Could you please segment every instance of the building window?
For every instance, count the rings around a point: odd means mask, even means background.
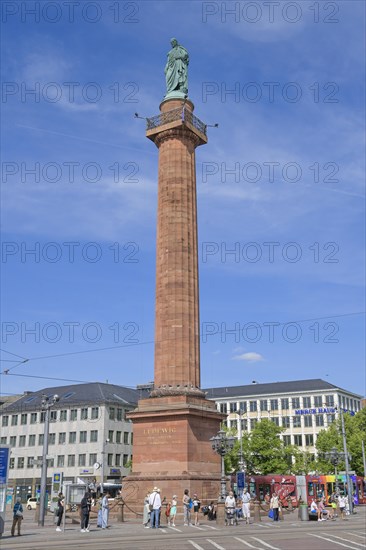
[[[303,397],[303,408],[310,408],[311,406],[311,397],[309,396],[305,397]]]
[[[2,436],[0,439],[0,444],[2,445],[6,445],[7,443],[7,438],[6,436]]]
[[[284,446],[288,446],[291,445],[291,436],[289,435],[284,435],[283,438],[283,442]]]
[[[38,445],[43,445],[44,439],[44,434],[39,434],[38,439]]]
[[[34,462],[34,457],[27,457],[27,468],[33,468]]]
[[[80,431],[79,438],[79,442],[82,443],[86,443],[87,441],[87,431]]]
[[[323,400],[322,396],[314,396],[314,406],[317,407],[322,407],[323,401]]]
[[[110,443],[113,443],[114,437],[114,431],[110,430],[109,432],[108,430],[108,438]]]
[[[59,434],[59,438],[58,440],[59,444],[65,444],[66,442],[66,432],[60,432]]]
[[[121,466],[121,454],[116,454],[115,457],[115,466]]]
[[[69,444],[77,443],[76,442],[76,432],[70,432],[69,435]]]
[[[119,444],[121,443],[121,431],[116,431],[116,443]]]
[[[123,409],[121,408],[117,408],[117,421],[122,421],[123,419]]]
[[[247,402],[245,401],[241,401],[243,402],[239,402],[239,409],[241,413],[246,413],[247,411]]]
[[[60,413],[60,421],[67,421],[67,410],[61,410]]]
[[[89,456],[89,466],[95,466],[93,465],[97,463],[97,454],[95,453],[90,453]]]
[[[45,422],[46,412],[47,411],[42,411],[40,414],[40,423],[44,423]]]
[[[81,408],[81,420],[87,420],[88,418],[88,408],[84,407],[86,408]]]
[[[16,436],[10,436],[9,443],[11,447],[15,447],[16,445]]]
[[[124,432],[123,437],[123,441],[125,445],[128,445],[129,441],[129,432]]]
[[[275,425],[279,426],[279,418],[277,417],[272,417],[271,420]]]
[[[56,442],[56,433],[50,433],[49,436],[49,445],[54,445]]]
[[[28,444],[30,446],[35,446],[36,442],[36,436],[35,434],[31,434],[29,435]]]
[[[300,398],[298,397],[294,398],[292,398],[292,408],[295,409],[299,409],[300,407]]]
[[[24,468],[24,457],[18,457],[17,460],[17,468],[21,469]]]
[[[111,420],[115,420],[115,409],[114,407],[110,407],[109,410],[109,419]]]
[[[247,419],[241,419],[241,427],[242,431],[247,431],[248,427],[248,423]]]
[[[301,447],[302,447],[302,435],[294,435],[294,445]]]
[[[34,424],[37,423],[37,413],[31,413],[30,418],[30,424]]]
[[[327,418],[328,425],[332,424],[335,420],[335,414],[329,414],[328,413]]]
[[[97,442],[98,440],[98,430],[91,430],[90,433],[90,442]]]
[[[301,416],[294,416],[293,419],[293,427],[296,428],[300,428],[301,426]]]
[[[46,460],[47,464],[47,467],[52,468],[54,467],[54,460],[55,459],[51,458]]]
[[[71,409],[70,412],[70,421],[76,421],[77,419],[77,409]]]
[[[63,455],[58,455],[57,458],[57,467],[64,467],[65,460],[65,456]]]
[[[306,434],[305,437],[305,446],[308,447],[313,446],[314,444],[314,439],[313,434]]]
[[[326,395],[325,399],[325,403],[327,407],[334,407],[334,395]]]
[[[112,466],[113,464],[113,454],[109,454],[108,452],[107,459],[107,464],[108,466]]]
[[[50,422],[56,422],[57,420],[57,411],[55,410],[51,410],[50,413]]]
[[[81,467],[85,467],[86,465],[86,454],[79,454],[78,457],[78,466]]]
[[[91,419],[98,419],[99,415],[99,407],[92,407],[91,412]]]
[[[8,426],[9,422],[9,417],[8,415],[4,415],[2,418],[2,426],[4,427]]]
[[[278,399],[271,399],[270,402],[270,410],[278,410]]]
[[[288,410],[289,408],[289,399],[287,398],[282,398],[281,401],[281,408],[284,410]]]
[[[236,401],[232,402],[230,404],[230,412],[232,413],[236,413],[237,409],[238,411],[238,405],[237,407]]]
[[[123,457],[123,466],[126,467],[127,462],[128,464],[129,458],[128,454],[124,454]]]
[[[320,427],[324,426],[324,416],[322,415],[315,415],[315,422],[317,427]]]
[[[67,463],[68,467],[74,467],[75,465],[75,455],[68,455],[68,459]]]
[[[312,427],[312,416],[310,415],[305,415],[304,418],[304,426],[307,427]]]
[[[12,415],[11,418],[11,425],[13,426],[17,426],[18,424],[18,415]]]
[[[26,443],[26,437],[25,435],[21,435],[20,437],[19,435],[19,447],[24,447]]]
[[[250,408],[250,412],[256,412],[257,410],[257,401],[251,401],[249,402]]]
[[[21,416],[21,425],[26,425],[27,423],[27,419],[28,415],[26,413],[22,413]]]
[[[290,417],[288,416],[283,416],[282,419],[282,427],[287,428],[291,427],[290,426]]]
[[[15,465],[15,458],[13,457],[14,458],[10,458],[9,465],[9,469],[14,469]]]
[[[268,407],[268,403],[267,400],[260,400],[260,411],[267,411]]]

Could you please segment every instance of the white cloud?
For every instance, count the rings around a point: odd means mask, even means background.
[[[252,362],[256,362],[263,361],[264,357],[260,354],[255,352],[248,352],[240,355],[237,355],[232,358],[234,360],[238,360]]]

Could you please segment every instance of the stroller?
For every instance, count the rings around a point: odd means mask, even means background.
[[[238,519],[236,513],[236,509],[234,508],[225,508],[225,525],[235,525],[233,524],[238,525]]]

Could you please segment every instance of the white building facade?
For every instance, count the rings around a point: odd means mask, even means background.
[[[265,384],[253,383],[249,385],[205,389],[207,398],[215,401],[219,411],[227,415],[226,425],[237,429],[240,435],[240,421],[242,432],[251,432],[257,422],[264,418],[269,419],[285,429],[281,437],[285,445],[296,445],[301,450],[316,454],[316,438],[320,431],[327,428],[338,417],[340,408],[345,412],[354,414],[361,409],[362,396],[350,392],[320,379],[270,383]]]
[[[135,390],[109,384],[91,383],[68,386],[49,388],[26,395],[2,409],[0,413],[0,445],[11,445],[9,483],[23,500],[29,495],[35,496],[40,484],[43,443],[45,431],[45,412],[42,408],[42,396],[47,395],[51,401],[56,393],[60,399],[49,409],[49,441],[47,459],[47,477],[49,486],[54,473],[62,473],[64,480],[75,482],[81,479],[88,483],[94,479],[99,483],[104,472],[104,481],[113,481],[117,483],[130,472],[128,466],[132,458],[132,447],[133,443],[132,424],[125,415],[136,407],[138,393]]]

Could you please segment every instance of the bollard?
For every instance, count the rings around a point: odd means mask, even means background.
[[[219,525],[225,525],[225,506],[224,502],[217,502],[216,507],[216,523]]]
[[[254,520],[255,522],[259,522],[261,521],[260,510],[260,502],[259,502],[256,497],[255,500],[253,502],[253,514]]]

